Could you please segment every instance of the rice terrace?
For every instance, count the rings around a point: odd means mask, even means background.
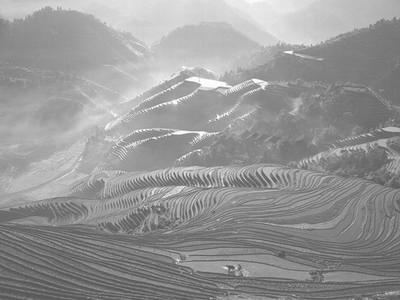
[[[399,73],[400,21],[389,13],[400,13],[400,4],[392,1],[363,0],[365,17],[356,18],[356,7],[341,0],[282,1],[210,0],[172,0],[169,7],[165,0],[131,1],[120,0],[113,4],[98,0],[70,2],[70,9],[48,7],[47,0],[20,2],[36,12],[25,15],[25,9],[9,0],[3,0],[6,8],[0,12],[0,194],[0,299],[72,299],[203,300],[330,299],[400,299],[400,126]],[[299,21],[310,34],[306,35],[293,26]],[[345,21],[344,6],[355,16]],[[318,26],[312,26],[298,13],[313,19]],[[343,14],[342,25],[334,15]],[[68,5],[67,1],[57,0],[58,5]]]

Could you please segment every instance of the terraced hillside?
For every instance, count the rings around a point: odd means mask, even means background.
[[[14,176],[2,179],[3,193],[0,200],[0,299],[248,299],[290,297],[297,299],[353,299],[361,295],[379,298],[400,294],[400,259],[399,255],[400,190],[374,183],[364,174],[358,178],[334,175],[324,162],[333,159],[341,162],[347,153],[364,152],[367,159],[356,160],[362,164],[375,154],[373,161],[395,176],[399,174],[399,127],[390,126],[368,131],[382,121],[396,123],[396,110],[391,103],[367,87],[351,84],[326,86],[318,83],[292,82],[267,82],[253,78],[232,86],[216,79],[211,72],[201,69],[187,69],[120,106],[119,110],[130,107],[129,111],[116,117],[102,129],[97,129],[95,134],[32,164]],[[376,119],[367,121],[371,111],[378,113]]]
[[[329,150],[319,153],[313,157],[307,158],[299,162],[299,167],[304,168],[312,168],[313,165],[318,165],[324,160],[329,159],[329,156],[334,156],[339,157],[345,153],[358,151],[367,152],[379,148],[383,149],[394,158],[394,157],[398,155],[396,151],[390,147],[390,144],[397,140],[400,134],[400,128],[394,127],[386,127],[372,132],[336,141],[335,143],[331,145]]]
[[[399,247],[397,242],[400,217],[399,191],[356,179],[350,180],[313,172],[271,165],[255,165],[246,167],[182,168],[139,173],[117,175],[108,179],[91,200],[70,197],[46,200],[30,204],[4,208],[1,212],[1,294],[4,298],[30,297],[34,299],[94,298],[107,299],[215,299],[229,295],[266,296],[292,295],[309,299],[343,299],[360,295],[375,295],[398,291],[400,283]],[[235,266],[236,272],[225,271],[225,265]]]
[[[251,111],[256,107],[260,105],[275,113],[281,109],[290,105],[287,87],[255,79],[249,80],[234,86],[230,86],[224,82],[195,76],[188,77],[181,74],[164,83],[157,89],[144,93],[147,97],[137,98],[142,101],[121,117],[114,120],[107,125],[105,129],[111,135],[123,134],[135,129],[141,129],[157,127],[176,128],[190,130],[198,130],[210,128],[223,129],[234,119]],[[222,123],[215,126],[218,122]],[[223,120],[228,122],[220,122]]]
[[[397,179],[400,173],[400,167],[399,138],[400,128],[396,127],[385,127],[368,133],[339,140],[332,144],[328,150],[319,153],[313,156],[303,159],[296,163],[297,167],[310,170],[317,170],[327,172],[334,172],[338,174],[343,175],[347,172],[353,175],[374,180],[379,183],[397,187]]]
[[[100,165],[100,169],[132,171],[152,170],[181,164],[203,148],[212,146],[225,130],[240,120],[250,118],[259,111],[268,112],[270,119],[282,110],[292,110],[294,96],[297,92],[286,84],[275,82],[267,82],[256,79],[248,80],[235,86],[231,86],[224,82],[209,78],[211,74],[200,69],[194,70],[187,69],[123,105],[128,106],[130,102],[132,107],[128,112],[108,123],[105,127],[105,135],[115,142]],[[193,76],[197,74],[207,75],[205,77]]]
[[[118,141],[112,148],[107,160],[114,168],[126,170],[148,170],[161,167],[167,167],[172,165],[178,157],[192,151],[211,144],[219,132],[191,131],[167,129],[158,129],[152,128],[133,131],[132,133]]]
[[[198,77],[185,78],[170,88],[173,91],[171,93],[167,90],[152,95],[144,100],[122,117],[111,122],[105,129],[112,133],[117,132],[126,133],[134,129],[140,129],[156,127],[192,129],[201,129],[205,124],[208,117],[211,118],[215,113],[216,109],[222,110],[225,103],[222,103],[223,97],[223,91],[231,88],[226,83],[214,80],[206,79]],[[189,117],[188,112],[198,111],[197,115]],[[185,88],[182,94],[180,87]],[[172,115],[176,117],[171,118]]]

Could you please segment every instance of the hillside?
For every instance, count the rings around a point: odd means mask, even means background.
[[[162,68],[166,66],[172,69],[180,65],[185,66],[198,65],[218,71],[223,70],[228,68],[232,62],[240,56],[251,53],[260,48],[258,44],[236,30],[231,25],[223,23],[202,23],[195,25],[188,25],[176,29],[163,38],[161,41],[152,48],[155,54],[157,60],[157,64]]]
[[[139,64],[148,53],[146,46],[129,34],[120,33],[107,26],[92,16],[84,14],[79,12],[59,9],[55,10],[50,7],[46,7],[22,19],[17,19],[11,22],[1,21],[0,40],[0,60],[6,62],[17,65],[49,69],[80,70],[107,64],[113,65],[133,62]]]
[[[393,100],[396,103],[400,103],[400,85],[398,84],[400,81],[400,63],[396,63],[396,64],[393,68],[389,70],[387,74],[383,76],[381,80],[377,83],[377,85],[381,90],[384,95],[388,98]]]
[[[316,46],[299,48],[294,46],[295,52],[289,51],[279,53],[271,60],[261,66],[228,74],[224,79],[233,82],[238,82],[255,77],[265,80],[291,80],[302,79],[308,81],[323,81],[328,83],[343,82],[349,81],[364,84],[369,84],[380,88],[379,83],[397,65],[399,54],[397,50],[400,46],[400,20],[394,19],[390,21],[380,21],[375,24],[365,28],[340,35]]]

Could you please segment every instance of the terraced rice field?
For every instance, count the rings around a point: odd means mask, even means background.
[[[107,156],[108,168],[128,171],[137,170],[152,170],[163,167],[167,167],[173,164],[178,158],[187,153],[205,146],[211,144],[219,132],[192,131],[161,128],[146,129],[136,130],[116,142]]]
[[[33,189],[46,184],[66,175],[67,173],[72,171],[79,161],[85,148],[86,141],[82,139],[66,149],[56,152],[48,158],[43,160],[31,163],[26,171],[19,175],[13,178],[8,186],[3,193],[8,194],[22,192]]]
[[[261,102],[273,109],[280,109],[285,101],[281,101],[285,96],[285,88],[279,88],[261,80],[253,79],[231,87],[224,82],[196,77],[189,77],[181,75],[172,79],[153,91],[151,90],[138,97],[141,101],[132,108],[129,112],[107,124],[105,128],[108,134],[112,136],[124,136],[135,130],[158,128],[176,128],[196,131],[200,130],[219,131],[227,127],[234,120],[253,111]],[[274,103],[273,98],[278,98],[280,103]],[[269,101],[263,101],[268,97]]]
[[[400,191],[356,179],[348,179],[274,165],[255,165],[244,167],[202,167],[172,168],[149,172],[121,173],[105,173],[80,184],[81,190],[85,190],[85,197],[76,198],[77,193],[65,198],[50,199],[11,207],[3,207],[0,211],[0,258],[0,299],[30,298],[35,299],[221,299],[236,295],[246,295],[250,297],[276,297],[288,294],[309,299],[346,299],[360,294],[371,295],[400,291],[400,241],[399,237],[400,207]],[[229,274],[223,267],[240,264],[242,268],[240,276]],[[311,275],[320,274],[319,281]]]
[[[382,149],[387,155],[389,162],[386,166],[386,169],[393,174],[399,174],[400,166],[400,156],[398,144],[400,135],[400,128],[394,127],[384,127],[386,128],[379,129],[369,133],[340,140],[337,141],[331,145],[329,150],[321,152],[311,157],[306,158],[298,162],[297,165],[299,168],[315,170],[321,169],[324,162],[332,158],[340,159],[345,154],[355,153],[358,152],[367,153],[376,149]]]
[[[290,110],[293,103],[286,86],[253,79],[232,87],[220,81],[195,77],[195,71],[184,71],[123,105],[132,105],[130,111],[106,125],[104,135],[80,142],[40,162],[31,164],[29,170],[14,180],[7,191],[14,197],[0,203],[0,299],[212,299],[278,299],[283,296],[299,299],[349,299],[359,295],[380,297],[384,295],[400,293],[400,191],[358,179],[347,179],[318,172],[275,165],[257,165],[204,168],[186,165],[227,128],[252,117],[260,110],[276,113],[283,109]],[[377,148],[385,149],[390,159],[387,169],[397,174],[400,167],[398,141],[400,128],[388,127],[374,132],[336,142],[326,151],[298,163],[299,168],[313,169],[325,159],[354,151],[367,151]],[[91,167],[78,168],[89,157]]]

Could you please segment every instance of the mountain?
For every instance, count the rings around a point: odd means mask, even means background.
[[[136,36],[144,40],[149,43],[157,41],[168,32],[172,31],[176,28],[189,24],[194,24],[204,22],[223,22],[231,24],[237,30],[246,35],[251,39],[262,45],[268,45],[276,43],[277,39],[267,32],[249,16],[227,4],[224,0],[174,0],[173,6],[169,0],[159,0],[139,1],[138,0],[130,2],[130,8],[133,14],[129,22],[119,25],[131,32]]]
[[[379,84],[383,78],[389,76],[390,71],[398,64],[400,44],[400,20],[394,19],[390,21],[380,21],[375,24],[365,28],[340,35],[316,46],[303,48],[293,47],[294,51],[287,51],[277,54],[274,59],[260,66],[246,70],[242,70],[223,79],[232,82],[239,82],[251,78],[257,77],[264,80],[292,80],[301,79],[309,81],[323,81],[329,83],[349,81],[364,84],[369,84],[380,88]],[[390,100],[397,102],[398,98]]]
[[[56,9],[46,7],[22,19],[17,19],[12,22],[2,21],[0,25],[0,60],[17,65],[49,69],[80,70],[108,64],[112,65],[133,63],[138,64],[148,55],[148,50],[144,44],[129,34],[119,32],[107,26],[92,16],[75,11]]]
[[[281,39],[291,43],[316,43],[322,41],[338,34],[358,28],[364,27],[383,18],[390,19],[400,15],[400,2],[397,0],[354,0],[350,1],[342,0],[318,0],[299,10],[282,16],[270,29],[274,28],[273,33],[280,37]]]
[[[188,65],[199,65],[217,71],[227,69],[232,61],[245,54],[253,52],[260,48],[258,44],[236,30],[231,25],[224,23],[212,23],[208,22],[195,25],[187,25],[176,29],[163,38],[161,41],[152,48],[158,61],[159,68],[165,65],[173,69],[177,66]]]

